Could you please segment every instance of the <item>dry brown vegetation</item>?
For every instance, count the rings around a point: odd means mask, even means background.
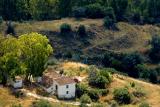
[[[35,99],[33,98],[28,97],[22,98],[17,98],[13,95],[12,95],[10,90],[8,88],[4,88],[0,87],[0,107],[10,107],[15,104],[20,104],[24,106],[22,107],[29,107]]]
[[[149,43],[151,39],[152,35],[159,34],[160,32],[160,28],[156,26],[150,25],[133,25],[123,22],[118,22],[117,26],[119,30],[117,31],[106,30],[103,26],[103,20],[101,19],[88,19],[76,20],[72,18],[65,18],[65,19],[50,21],[35,21],[19,23],[17,22],[12,23],[14,24],[17,35],[20,35],[25,33],[34,32],[38,32],[44,34],[48,36],[52,45],[55,49],[55,52],[61,51],[62,52],[70,51],[74,53],[74,49],[81,49],[84,54],[93,55],[95,54],[89,54],[92,52],[96,53],[103,52],[107,50],[111,51],[120,52],[140,51],[141,52],[145,51],[150,48]],[[88,44],[84,44],[79,38],[74,37],[70,37],[67,39],[59,36],[59,28],[62,23],[67,23],[71,25],[74,32],[75,32],[80,24],[85,25],[87,29],[89,37],[85,40],[89,43]],[[3,23],[0,30],[3,34],[4,33],[5,27],[5,23]]]

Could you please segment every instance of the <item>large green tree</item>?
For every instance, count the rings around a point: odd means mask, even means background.
[[[51,54],[53,50],[50,44],[49,43],[49,39],[48,41],[47,37],[37,33],[33,33],[29,34],[26,34],[22,35],[19,37],[19,41],[21,46],[21,50],[23,62],[24,62],[27,68],[27,74],[26,72],[27,77],[30,77],[31,75],[35,77],[36,76],[42,76],[43,72],[45,68],[44,67],[45,64],[48,59],[49,55]]]
[[[10,78],[14,79],[15,77],[16,76],[22,74],[23,68],[25,67],[21,66],[24,64],[21,64],[20,59],[20,55],[21,55],[20,51],[20,47],[19,47],[20,45],[17,39],[12,37],[8,37],[10,38],[3,39],[2,43],[1,41],[1,46],[0,53],[1,51],[0,55],[1,53],[0,58],[0,70],[2,82],[5,85],[6,84],[8,79]]]

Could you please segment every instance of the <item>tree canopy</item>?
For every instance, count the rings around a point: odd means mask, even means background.
[[[1,45],[0,53],[0,69],[1,77],[3,84],[6,84],[7,79],[10,78],[16,78],[14,77],[18,75],[22,75],[31,76],[29,75],[36,76],[41,76],[45,68],[44,67],[44,66],[47,61],[49,56],[52,52],[53,50],[49,43],[49,41],[47,38],[47,37],[37,33],[29,33],[31,34],[26,34],[22,35],[18,38],[11,37],[5,38],[0,36],[0,47]]]

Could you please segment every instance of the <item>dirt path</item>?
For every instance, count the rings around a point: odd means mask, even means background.
[[[47,100],[51,102],[57,103],[61,103],[59,102],[72,105],[79,106],[80,104],[80,102],[76,102],[66,101],[62,101],[49,97],[44,97],[31,92],[29,90],[23,89],[21,90],[26,93],[27,96],[29,96],[39,99]],[[90,104],[87,105],[90,106]]]

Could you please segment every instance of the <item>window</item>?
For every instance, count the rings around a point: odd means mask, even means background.
[[[69,88],[69,85],[66,85],[66,88]]]
[[[69,94],[69,91],[66,91],[66,94]]]
[[[58,90],[58,86],[56,84],[56,90]]]

